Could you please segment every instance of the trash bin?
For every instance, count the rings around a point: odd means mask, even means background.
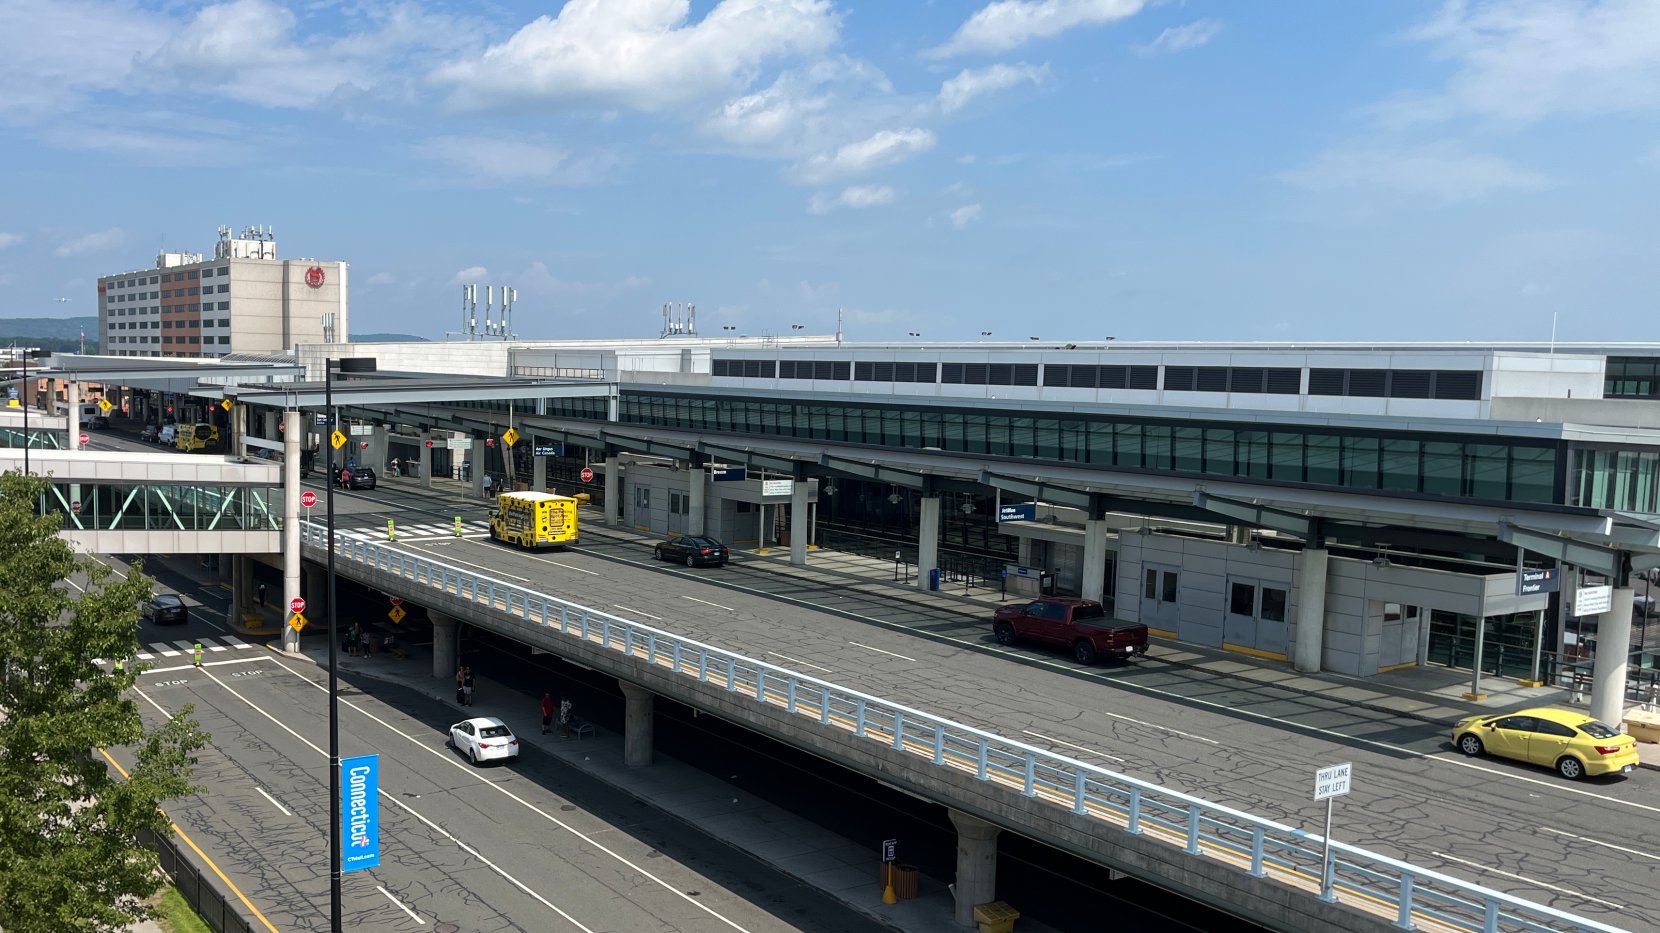
[[[979,933],[1012,933],[1015,921],[1019,919],[1020,913],[1003,901],[995,901],[975,906],[972,911]]]
[[[894,865],[893,874],[893,883],[896,897],[901,900],[916,898],[919,892],[919,871],[916,865],[902,863]]]
[[[933,568],[929,570],[928,585],[928,589],[932,591],[938,591],[941,586],[941,570],[938,568]]]

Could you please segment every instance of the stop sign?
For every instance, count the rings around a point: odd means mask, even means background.
[[[391,596],[389,599],[391,605],[395,606],[399,606],[403,601],[401,597]]]
[[[594,472],[591,468],[585,467],[579,473],[580,480],[585,483],[593,481],[594,476]]]
[[[79,443],[84,446],[90,442],[90,434],[83,432],[79,436]]]
[[[306,508],[311,508],[316,504],[317,498],[315,492],[307,490],[303,492],[300,497],[300,504]]]
[[[72,512],[78,514],[81,510],[82,504],[80,500],[73,500],[70,505]]]
[[[306,600],[302,597],[295,597],[289,601],[289,608],[292,613],[303,613],[306,607]]]

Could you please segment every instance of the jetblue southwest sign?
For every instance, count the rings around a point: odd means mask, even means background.
[[[378,815],[378,755],[369,755],[343,759],[341,763],[341,784],[346,789],[342,797],[342,811],[343,841],[342,863],[344,872],[377,867],[380,863]]]
[[[1036,504],[1018,504],[1014,505],[1000,505],[997,520],[1001,522],[1010,521],[1034,521],[1036,517]]]

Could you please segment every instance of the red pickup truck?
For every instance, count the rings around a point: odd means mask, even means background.
[[[1148,646],[1148,630],[1144,624],[1118,621],[1108,617],[1101,604],[1092,600],[1057,597],[1043,597],[1034,601],[1004,606],[996,610],[993,627],[994,636],[1002,645],[1012,645],[1022,638],[1068,647],[1077,662],[1087,665],[1104,656],[1127,659],[1137,654],[1145,654]]]

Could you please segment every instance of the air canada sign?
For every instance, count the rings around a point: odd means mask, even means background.
[[[325,283],[325,274],[323,268],[319,266],[310,266],[305,273],[305,283],[310,287],[315,288],[319,288]]]

